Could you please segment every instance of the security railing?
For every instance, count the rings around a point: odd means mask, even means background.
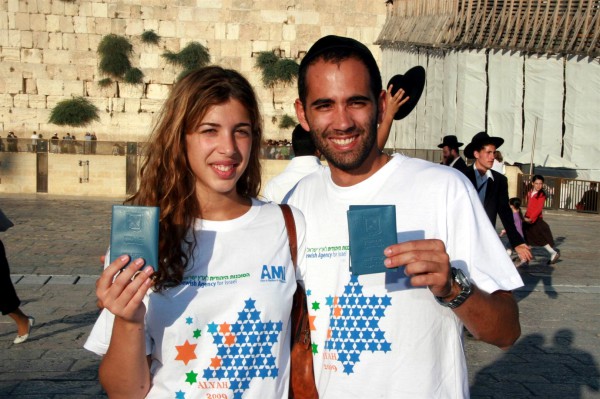
[[[571,210],[581,212],[598,213],[599,207],[599,203],[598,182],[594,181],[571,179],[558,177],[544,176],[544,190],[547,196],[544,206],[549,209]],[[528,201],[527,194],[531,188],[531,179],[533,176],[529,174],[521,174],[518,179],[518,197],[522,199],[522,203],[525,207]]]
[[[0,137],[0,152],[26,152],[41,153],[70,154],[111,155],[119,156],[130,155],[144,155],[144,148],[147,143],[141,142],[111,141],[86,140],[60,139],[55,140],[43,138],[38,140],[27,138],[12,138]],[[291,145],[274,145],[264,144],[261,147],[260,156],[264,159],[287,160],[291,159],[295,156]],[[422,159],[437,163],[441,162],[441,150],[435,149],[391,149],[387,148],[383,151],[387,153],[401,153],[410,157]]]

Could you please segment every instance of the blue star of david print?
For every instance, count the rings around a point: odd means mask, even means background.
[[[211,365],[203,371],[203,379],[227,379],[233,392],[233,399],[241,399],[244,392],[249,386],[253,378],[278,377],[278,367],[276,367],[276,359],[272,352],[272,346],[278,342],[283,325],[282,321],[276,322],[261,322],[260,313],[255,306],[255,301],[250,298],[245,301],[244,309],[238,313],[238,320],[232,324],[225,323],[217,324],[213,322],[208,324],[208,331],[213,337],[213,341],[217,348],[217,354],[211,360]]]
[[[344,373],[352,375],[354,365],[359,362],[362,352],[367,351],[373,352],[380,351],[387,352],[391,350],[391,343],[387,342],[378,324],[380,320],[384,315],[386,308],[391,305],[391,298],[387,295],[380,297],[375,295],[368,297],[363,294],[362,287],[358,281],[358,276],[352,276],[350,282],[344,288],[344,293],[338,298],[326,297],[326,304],[331,307],[330,316],[330,335],[325,344],[325,350],[337,351],[338,359],[344,367]]]

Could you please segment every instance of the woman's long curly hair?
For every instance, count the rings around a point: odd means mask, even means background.
[[[140,172],[140,186],[137,192],[126,201],[130,204],[148,206],[158,206],[160,210],[159,245],[159,263],[155,278],[155,290],[159,291],[180,284],[196,243],[193,235],[188,235],[194,224],[195,219],[201,216],[195,186],[196,178],[191,169],[187,157],[186,134],[195,130],[211,107],[225,103],[231,99],[237,100],[246,108],[249,115],[252,129],[252,143],[248,166],[236,184],[236,192],[244,198],[256,197],[260,190],[261,168],[259,158],[260,144],[262,140],[262,122],[256,96],[250,84],[241,74],[236,71],[215,66],[208,66],[190,73],[176,83],[163,106],[158,120],[150,137],[146,150],[146,156]]]

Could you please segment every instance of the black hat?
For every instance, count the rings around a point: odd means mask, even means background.
[[[320,55],[332,49],[347,49],[359,54],[367,61],[375,65],[377,65],[375,60],[370,50],[363,44],[352,38],[344,37],[333,35],[329,35],[321,38],[312,45],[300,63],[300,71],[309,65],[311,61],[315,59]]]
[[[440,148],[444,148],[442,147],[447,146],[450,148],[458,148],[460,147],[464,144],[460,142],[459,143],[456,136],[454,135],[448,135],[443,137],[443,142],[436,147]]]
[[[292,143],[293,143],[298,140],[306,139],[307,137],[310,141],[310,132],[305,130],[301,125],[302,124],[297,124],[293,130],[292,135]]]
[[[471,159],[474,158],[474,151],[477,151],[481,148],[486,145],[491,144],[498,148],[504,143],[504,139],[497,137],[493,137],[489,136],[486,132],[479,132],[473,137],[470,143],[466,146],[464,150],[464,154],[466,157]]]
[[[394,116],[394,120],[399,120],[405,117],[414,109],[418,102],[425,86],[425,79],[426,75],[425,70],[422,66],[415,66],[407,71],[404,75],[399,74],[392,77],[386,87],[386,88],[393,84],[393,88],[391,94],[393,95],[401,88],[405,90],[405,95],[411,97],[406,103],[402,105]]]

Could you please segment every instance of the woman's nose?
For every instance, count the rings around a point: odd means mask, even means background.
[[[232,134],[228,132],[224,133],[220,135],[219,146],[219,152],[225,155],[230,156],[236,153],[236,146],[235,141]]]

